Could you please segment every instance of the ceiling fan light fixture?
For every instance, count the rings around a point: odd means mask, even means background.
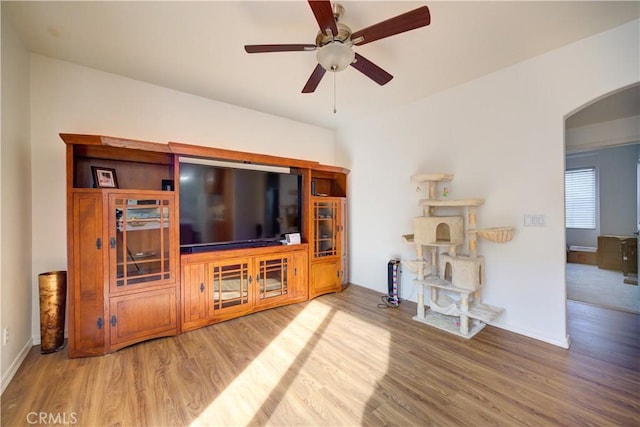
[[[316,55],[318,63],[326,70],[334,72],[341,71],[348,67],[355,59],[355,54],[351,47],[340,42],[334,41],[319,48]]]

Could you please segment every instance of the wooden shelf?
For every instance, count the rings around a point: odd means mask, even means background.
[[[448,200],[426,199],[420,200],[419,204],[424,207],[471,207],[480,206],[484,203],[484,199],[476,198],[469,198],[471,199]]]
[[[439,241],[432,243],[423,243],[422,246],[433,247],[444,247],[444,248],[452,246],[458,246],[464,244],[464,241]],[[403,242],[409,244],[415,244],[415,239],[414,234],[408,234],[402,236]]]
[[[428,276],[423,280],[415,279],[414,283],[423,285],[430,286],[445,290],[456,292],[462,294],[469,294],[475,291],[472,290],[460,288],[453,286],[450,281],[446,281],[434,276]]]
[[[417,174],[412,176],[411,179],[412,182],[422,183],[427,182],[449,182],[453,180],[454,176],[453,174],[445,174],[439,173],[441,174]]]
[[[464,314],[471,318],[477,319],[483,322],[488,323],[492,321],[500,315],[505,309],[492,306],[485,304],[470,304],[468,311]],[[458,309],[460,306],[458,303]]]

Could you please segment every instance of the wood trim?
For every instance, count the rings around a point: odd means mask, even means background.
[[[73,179],[73,146],[66,145],[66,178],[67,182],[66,193],[66,234],[67,242],[66,246],[67,262],[67,292],[68,296],[67,311],[67,344],[69,357],[73,357],[75,349],[74,343],[76,334],[75,321],[75,314],[76,310],[74,300],[75,302],[76,287],[74,273],[76,267],[76,263],[74,255],[74,230],[73,228],[75,219],[73,212],[74,205],[73,200],[73,193],[72,189],[74,184]]]
[[[306,168],[313,168],[319,166],[319,162],[263,154],[253,153],[224,149],[186,144],[172,141],[167,144],[173,154],[187,156],[234,161],[267,165]]]
[[[118,160],[167,165],[173,164],[173,157],[167,144],[112,137],[107,136],[75,134],[59,133],[60,136],[70,150],[72,156],[67,168],[73,174],[73,159],[81,157],[114,160]],[[73,180],[69,185],[73,187]],[[71,178],[74,179],[72,174]]]
[[[312,168],[314,171],[325,172],[327,172],[337,174],[343,174],[347,175],[351,172],[350,171],[349,169],[338,166],[333,166],[320,164]]]
[[[116,137],[96,135],[80,134],[74,134],[60,133],[59,135],[66,144],[89,145],[100,145],[120,148],[135,149],[156,152],[171,153],[168,144],[129,139]]]
[[[137,149],[141,150],[167,153],[171,153],[170,149],[167,144],[143,141],[126,139],[117,138],[111,137],[102,137],[103,144],[108,146],[122,148]]]
[[[162,153],[242,162],[269,165],[311,169],[320,172],[326,172],[330,174],[349,174],[350,170],[342,167],[321,164],[315,161],[240,151],[195,145],[172,141],[165,143],[161,143],[110,136],[87,134],[60,133],[59,135],[65,144],[72,145],[86,146],[86,151],[92,157],[106,156],[111,159],[115,152],[107,149],[103,151],[95,148],[100,146],[104,147],[121,148],[131,150],[138,150],[155,153]]]
[[[213,262],[225,259],[229,259],[247,257],[253,257],[288,253],[298,251],[305,251],[308,249],[308,245],[304,243],[300,244],[294,245],[283,245],[263,247],[258,247],[223,250],[181,255],[181,265],[183,266],[189,263],[209,262]]]
[[[69,189],[73,188],[75,184],[75,178],[74,173],[75,169],[74,158],[74,147],[68,144],[66,147],[66,188]],[[68,210],[71,205],[71,196],[68,190],[67,192],[67,202]]]
[[[300,208],[301,222],[301,231],[303,242],[310,243],[310,238],[311,222],[308,213],[311,208],[311,181],[309,169],[301,169],[296,171],[298,173],[302,176],[302,204]]]
[[[76,158],[89,158],[146,163],[165,165],[172,165],[174,156],[169,153],[149,151],[127,148],[122,148],[109,146],[87,145],[74,145],[69,147],[74,149]]]
[[[77,134],[60,133],[59,135],[65,144],[71,145],[75,144],[88,145],[102,145],[101,138],[99,135]]]

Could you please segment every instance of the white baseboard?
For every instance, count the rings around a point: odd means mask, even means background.
[[[554,339],[547,336],[541,335],[533,331],[524,329],[511,327],[498,322],[491,322],[489,325],[512,332],[560,347],[568,349],[570,345],[570,338],[568,334],[562,339]],[[365,288],[385,294],[387,289],[382,290],[376,289],[351,282],[351,284]],[[412,293],[406,300],[416,303],[417,301],[417,295]]]
[[[564,339],[554,339],[547,336],[543,336],[529,330],[524,330],[517,328],[509,327],[503,324],[491,322],[490,325],[495,327],[519,334],[528,337],[551,344],[563,348],[568,349],[570,344],[568,333]]]
[[[33,346],[33,340],[31,337],[25,344],[17,356],[4,374],[1,381],[1,389],[0,394],[2,394],[5,390],[8,385],[13,378],[26,357],[28,353]]]

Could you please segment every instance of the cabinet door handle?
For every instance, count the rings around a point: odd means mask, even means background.
[[[96,247],[99,251],[102,247],[102,242],[101,238],[98,237],[96,240]]]
[[[102,317],[98,317],[97,322],[97,327],[98,329],[102,329],[103,327],[103,319]]]
[[[114,327],[116,326],[117,322],[116,316],[114,315],[112,315],[111,320],[111,326]]]
[[[252,283],[252,276],[248,276],[249,285],[250,284]]]
[[[297,276],[297,267],[294,267],[294,276]]]
[[[115,237],[111,237],[110,240],[110,246],[112,249],[116,247],[116,241]]]
[[[201,283],[199,288],[200,292],[204,292],[205,288],[204,283]]]

